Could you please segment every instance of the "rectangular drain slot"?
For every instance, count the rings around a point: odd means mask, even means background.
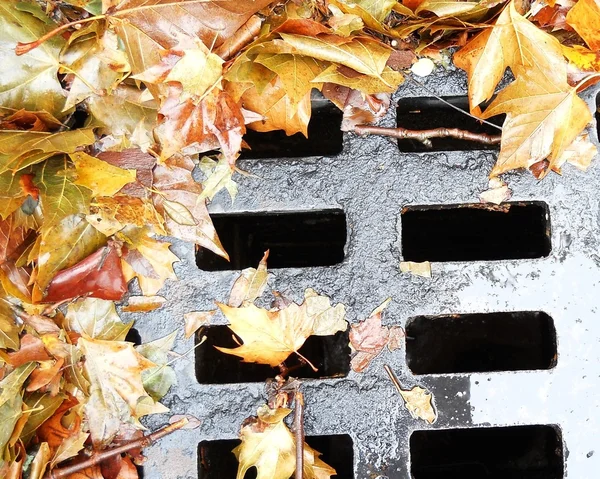
[[[408,366],[414,374],[432,374],[550,369],[555,366],[557,353],[556,334],[552,318],[544,312],[499,312],[499,313],[430,316],[415,317],[408,321],[406,327],[406,355]]]
[[[413,479],[447,479],[451,478],[472,479],[562,479],[564,475],[562,438],[559,428],[545,425],[526,426],[462,429],[415,431],[410,438],[411,474]]]
[[[235,479],[238,465],[237,459],[231,451],[240,444],[240,440],[218,440],[201,442],[198,447],[198,479]],[[337,479],[353,479],[353,443],[351,437],[347,435],[329,435],[325,436],[307,436],[305,439],[308,445],[322,454],[320,458],[336,470],[337,475],[333,476]],[[256,468],[250,468],[243,479],[256,479]]]
[[[467,115],[434,97],[418,97],[399,99],[397,111],[397,126],[411,130],[423,130],[439,128],[457,128],[476,133],[483,133],[491,135],[501,134],[500,130]],[[475,142],[450,138],[433,138],[431,148],[415,140],[398,140],[398,146],[401,152],[450,151],[461,150],[489,150],[498,149],[500,145],[487,145]],[[445,101],[465,112],[469,112],[468,98],[464,95],[454,97],[442,97]],[[486,120],[501,127],[505,114]]]
[[[404,208],[401,215],[402,233],[402,255],[405,261],[421,262],[426,261],[466,261],[524,259],[538,258],[548,256],[551,250],[550,217],[547,204],[542,202],[523,202],[519,203],[507,203],[498,207],[478,203],[474,204],[439,206],[412,206]]]
[[[225,249],[230,256],[230,263],[206,249],[199,249],[197,253],[197,266],[204,271],[237,270],[249,267],[256,267],[266,250],[270,250],[268,265],[269,269],[279,268],[329,266],[341,263],[344,258],[344,248],[346,241],[346,218],[342,209],[304,212],[212,214],[213,223]]]
[[[196,348],[196,373],[198,382],[202,384],[225,384],[249,382],[262,382],[279,374],[279,369],[266,365],[243,362],[239,357],[218,351],[214,346],[230,348],[236,348],[237,344],[233,337],[233,332],[226,326],[209,326],[200,333],[207,338],[204,343]],[[291,369],[290,374],[300,378],[319,378],[342,377],[346,376],[350,369],[349,332],[345,331],[331,336],[310,336],[298,352],[305,357],[319,370],[315,372],[310,366],[300,362],[297,355],[293,354],[286,360],[286,365]],[[240,338],[236,338],[241,343]]]
[[[273,159],[321,156],[333,156],[342,152],[343,146],[343,134],[341,130],[342,112],[330,101],[322,97],[314,97],[311,103],[311,117],[308,127],[308,138],[301,133],[297,133],[289,136],[282,130],[267,132],[259,132],[248,129],[243,138],[251,148],[242,150],[241,159],[260,159],[269,158]]]

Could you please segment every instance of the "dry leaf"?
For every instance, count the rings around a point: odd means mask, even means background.
[[[404,273],[408,272],[414,275],[429,278],[431,277],[431,264],[429,261],[421,262],[404,261],[400,263],[400,271]]]
[[[211,311],[199,312],[191,312],[184,314],[185,330],[185,338],[188,339],[199,329],[203,326],[209,324],[212,318],[216,312],[216,310]]]
[[[240,275],[233,285],[228,303],[229,306],[235,307],[239,307],[246,303],[253,303],[256,299],[262,295],[267,285],[268,276],[267,267],[267,262],[269,251],[267,250],[260,262],[257,269],[253,268],[248,268],[242,271]]]
[[[488,186],[489,189],[481,193],[479,197],[481,203],[490,203],[498,205],[510,199],[512,195],[512,190],[509,189],[507,183],[506,183],[498,178],[490,178]]]
[[[437,418],[437,413],[435,410],[433,402],[433,396],[424,389],[418,386],[416,386],[411,389],[406,391],[402,390],[400,393],[405,402],[405,406],[413,418],[417,419],[421,419],[433,425]]]
[[[128,298],[127,305],[122,307],[122,311],[129,312],[147,312],[155,310],[163,306],[163,305],[167,300],[163,296],[132,296]]]

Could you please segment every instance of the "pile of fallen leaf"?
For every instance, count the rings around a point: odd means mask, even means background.
[[[597,0],[483,0],[479,2],[438,0],[253,0],[224,2],[208,0],[2,0],[0,8],[0,334],[0,477],[36,479],[65,461],[73,463],[139,436],[141,416],[165,410],[158,402],[175,378],[166,361],[174,336],[136,347],[125,340],[129,326],[120,322],[113,302],[122,301],[132,280],[145,298],[129,299],[129,310],[149,310],[165,299],[155,296],[166,280],[176,279],[172,264],[177,260],[164,237],[176,237],[227,257],[208,215],[207,204],[223,188],[234,198],[238,187],[232,179],[247,129],[306,135],[311,113],[311,96],[317,91],[344,111],[343,129],[357,131],[385,116],[392,94],[409,74],[429,74],[428,64],[447,69],[451,60],[468,74],[470,114],[482,119],[505,113],[499,156],[492,177],[517,168],[529,168],[538,178],[569,163],[585,170],[597,152],[584,131],[593,116],[578,93],[600,79],[600,5]],[[320,334],[319,321],[289,325],[322,299],[309,292],[303,304],[262,311],[247,303],[257,292],[220,307],[240,337],[247,323],[259,335],[257,324],[275,324],[287,338],[284,350],[266,364],[279,363],[311,334]],[[364,337],[367,326],[353,332],[359,365],[384,348],[397,348],[398,331],[389,330],[379,339]],[[93,465],[86,478],[134,478],[138,453]],[[497,179],[486,196],[497,202],[506,200],[509,189]],[[210,313],[186,316],[186,333],[192,334]],[[251,360],[257,354],[250,336],[234,353]],[[257,420],[272,425],[286,414],[263,411]],[[422,139],[449,132],[404,132]],[[513,80],[498,92],[498,86],[509,70]]]

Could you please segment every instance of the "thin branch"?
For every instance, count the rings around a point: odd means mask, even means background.
[[[183,427],[189,422],[187,418],[183,418],[174,423],[163,427],[139,439],[128,442],[118,447],[93,454],[89,459],[64,467],[55,469],[46,474],[42,479],[60,479],[65,478],[84,469],[95,466],[110,458],[137,448],[146,448],[163,437]]]
[[[419,141],[427,146],[431,146],[430,138],[452,138],[477,142],[488,145],[493,145],[500,144],[501,140],[501,135],[492,135],[481,133],[476,133],[454,128],[440,128],[425,130],[409,130],[402,128],[392,128],[363,125],[356,125],[353,131],[360,135],[367,135],[371,134],[378,135],[387,136],[399,139],[410,139]]]
[[[304,401],[302,393],[298,391],[295,395],[294,429],[294,433],[296,445],[296,462],[295,479],[303,479],[303,463],[304,441],[303,414]]]
[[[220,46],[213,52],[224,60],[228,60],[234,56],[239,52],[247,45],[253,41],[255,37],[259,35],[262,23],[261,17],[253,15],[247,22]]]

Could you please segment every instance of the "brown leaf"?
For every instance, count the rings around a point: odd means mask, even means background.
[[[211,311],[197,312],[191,312],[184,314],[185,330],[185,336],[187,340],[199,329],[203,326],[209,324],[212,318],[216,312],[216,310]]]
[[[41,440],[47,442],[52,450],[58,449],[65,439],[77,434],[80,431],[82,420],[76,408],[80,403],[73,397],[71,396],[63,402],[52,416],[39,427],[37,435]],[[70,421],[62,420],[67,414],[69,417]]]
[[[122,311],[127,312],[147,312],[155,310],[161,308],[167,300],[161,296],[132,296],[128,298],[127,305],[122,307]]]
[[[98,154],[97,158],[119,168],[136,171],[136,181],[125,185],[121,190],[121,194],[142,198],[149,196],[147,189],[152,187],[153,178],[152,171],[156,163],[156,159],[151,155],[136,148],[132,148],[121,151],[106,151]]]
[[[421,419],[433,425],[437,418],[437,413],[433,405],[433,395],[417,385],[409,390],[401,390],[400,393],[405,402],[405,406],[413,418],[417,419]]]
[[[80,296],[87,296],[102,299],[119,301],[127,291],[127,285],[121,267],[121,260],[115,245],[110,245],[98,250],[94,253],[75,265],[58,273],[50,283],[44,300],[48,302],[56,302]]]
[[[381,325],[381,316],[383,311],[389,303],[391,299],[388,299],[372,312],[368,318],[360,323],[351,325],[350,336],[349,335],[351,349],[356,352],[351,361],[351,366],[354,371],[361,372],[368,366],[370,362],[382,352],[383,348],[387,346],[390,351],[398,348],[400,341],[404,336],[404,332],[401,327],[397,326],[386,327]]]
[[[17,367],[32,361],[48,361],[52,359],[48,354],[45,348],[42,340],[37,337],[30,334],[25,334],[21,339],[21,344],[19,350],[7,354],[8,361],[12,366]]]

